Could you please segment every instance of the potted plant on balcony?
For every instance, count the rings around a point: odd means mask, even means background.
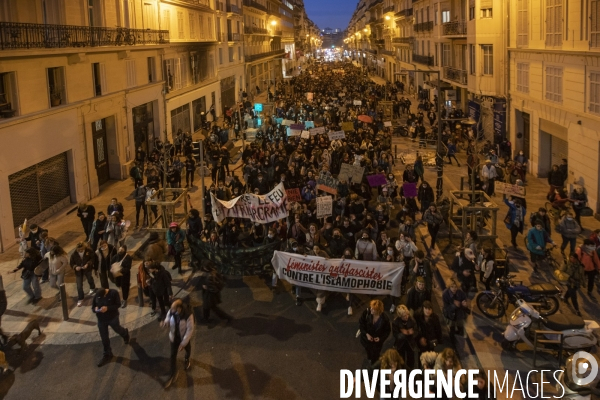
[[[60,105],[62,101],[62,96],[60,91],[54,87],[51,87],[50,93],[51,102],[51,106],[54,107]]]

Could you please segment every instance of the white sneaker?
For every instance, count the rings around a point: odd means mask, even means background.
[[[393,303],[390,309],[390,313],[394,313],[396,307]]]
[[[348,314],[349,316],[353,315],[353,311],[352,307],[348,307]]]
[[[316,310],[317,312],[321,312],[322,310],[322,305],[323,304],[319,303],[318,302]]]
[[[90,295],[94,295],[95,294],[95,290],[94,289],[90,289],[89,293],[87,294]]]
[[[77,302],[77,307],[81,307],[83,302],[84,301],[80,300]]]
[[[346,294],[346,301],[350,301],[350,294]]]

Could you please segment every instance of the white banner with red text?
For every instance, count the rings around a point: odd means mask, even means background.
[[[272,264],[278,277],[294,285],[320,290],[360,294],[401,296],[401,283],[404,267],[403,263],[398,263],[336,259],[327,259],[315,256],[306,256],[285,252],[275,251],[272,260]]]
[[[228,217],[249,219],[253,222],[264,224],[277,221],[288,216],[289,212],[287,209],[287,195],[283,183],[280,183],[270,192],[265,195],[258,195],[250,193],[239,196],[229,201],[218,200],[211,192],[212,213],[215,220],[219,223]]]

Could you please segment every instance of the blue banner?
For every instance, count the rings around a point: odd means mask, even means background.
[[[495,99],[493,112],[494,118],[494,138],[496,143],[501,142],[505,138],[506,134],[506,99]]]

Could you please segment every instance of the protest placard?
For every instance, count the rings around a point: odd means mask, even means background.
[[[313,136],[320,134],[324,134],[325,132],[325,127],[316,127],[318,128],[313,128],[310,130],[310,134]]]
[[[277,118],[275,119],[276,123],[281,125],[283,122],[283,118]]]
[[[333,215],[332,214],[332,204],[333,204],[331,196],[321,196],[316,198],[317,212],[317,218],[322,218]]]
[[[288,202],[300,202],[302,201],[300,189],[298,188],[292,188],[290,189],[286,189],[286,193]]]
[[[310,137],[310,132],[305,130],[301,132],[301,138],[305,139],[309,139]]]
[[[292,124],[290,125],[290,129],[298,130],[302,130],[301,131],[305,129],[305,125],[302,123],[298,124]]]
[[[417,189],[417,184],[415,183],[409,183],[407,182],[403,184],[403,196],[407,198],[412,198],[417,197],[418,192]]]
[[[308,101],[312,101],[313,99],[313,93],[311,92],[307,93],[306,92],[306,96]]]
[[[341,164],[340,172],[338,175],[338,181],[349,181],[350,177],[353,183],[358,183],[362,182],[362,178],[364,173],[364,168],[362,167],[344,163]]]
[[[317,189],[331,194],[337,194],[337,190],[339,182],[336,178],[335,180],[330,174],[322,171],[317,179]]]
[[[283,183],[279,183],[272,191],[265,195],[256,195],[252,193],[248,193],[237,197],[229,201],[218,200],[211,192],[212,213],[215,221],[219,223],[228,217],[249,219],[253,222],[264,224],[276,221],[289,215],[287,208],[287,195],[285,191]]]
[[[371,187],[375,187],[383,185],[385,185],[387,182],[386,178],[384,174],[376,174],[374,175],[368,175],[367,178],[368,182]]]
[[[292,129],[288,128],[289,131],[288,136],[297,136],[301,135],[302,131],[300,130]]]
[[[354,100],[353,103],[356,107],[357,105],[360,106],[362,105],[362,101],[360,100]]]
[[[496,181],[495,184],[495,189],[496,193],[501,193],[512,196],[516,197],[525,198],[525,187],[510,184]]]
[[[306,121],[304,122],[305,128],[306,129],[314,128],[314,122],[312,121]]]
[[[338,97],[344,97],[347,95],[343,92],[340,92],[338,95]]]
[[[349,132],[354,131],[354,123],[352,122],[343,122],[342,125],[342,130],[346,131],[344,132]]]
[[[293,120],[290,120],[284,119],[281,124],[285,126],[290,126],[295,123]]]
[[[345,133],[342,129],[342,131],[331,132],[333,131],[328,132],[328,134],[329,140],[333,141],[334,140],[340,140],[345,138]]]
[[[385,121],[384,123],[384,127],[392,127],[392,122],[390,121]]]

